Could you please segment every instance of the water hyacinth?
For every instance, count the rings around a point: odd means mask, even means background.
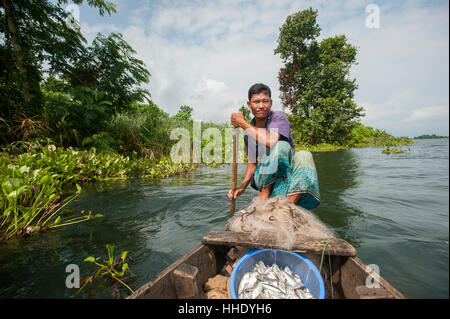
[[[91,213],[71,218],[63,218],[64,209],[81,191],[81,187],[77,184],[73,174],[67,169],[62,168],[63,164],[54,147],[49,147],[41,153],[22,154],[13,160],[8,160],[7,156],[2,156],[0,170],[1,174],[0,185],[0,210],[2,214],[0,218],[0,240],[6,240],[16,236],[31,235],[45,229],[60,227],[87,220],[93,217]],[[95,215],[96,218],[102,215]]]
[[[167,159],[163,159],[159,162],[147,160],[135,160],[116,154],[104,154],[98,153],[93,149],[89,151],[82,150],[66,149],[52,145],[45,146],[35,145],[29,148],[27,152],[14,157],[6,153],[0,153],[0,240],[6,240],[18,236],[29,235],[46,229],[60,227],[88,220],[94,217],[101,217],[100,213],[93,216],[91,212],[70,218],[65,218],[63,214],[66,206],[77,197],[81,190],[80,184],[116,179],[123,179],[132,176],[138,176],[163,177],[184,172],[192,166],[172,163]]]
[[[133,294],[134,292],[132,288],[125,282],[130,282],[130,279],[136,276],[129,268],[127,260],[133,262],[134,259],[128,255],[128,251],[122,251],[120,257],[114,257],[114,245],[106,244],[106,248],[108,252],[108,258],[101,262],[99,261],[100,257],[96,258],[94,256],[90,256],[84,259],[84,261],[95,264],[98,268],[91,276],[82,278],[83,283],[82,287],[78,290],[77,294],[80,293],[87,284],[93,283],[99,279],[104,279],[109,280],[110,284],[112,279],[111,294],[114,298],[121,298],[120,288],[119,284],[127,289],[129,294]],[[95,288],[88,294],[92,297],[95,292]]]

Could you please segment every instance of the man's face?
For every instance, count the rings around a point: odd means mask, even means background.
[[[251,100],[247,102],[247,104],[255,118],[258,119],[264,119],[268,117],[270,113],[272,104],[272,100],[271,99],[267,93],[261,92],[263,93],[255,94],[251,97]]]

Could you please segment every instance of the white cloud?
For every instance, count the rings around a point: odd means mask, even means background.
[[[81,24],[81,28],[80,28],[83,35],[86,39],[89,45],[91,43],[98,33],[102,33],[105,34],[113,32],[120,32],[121,30],[118,26],[111,24],[98,24],[90,25],[89,23],[83,22]]]
[[[361,104],[365,106],[366,117],[364,118],[364,122],[371,123],[375,123],[380,120],[387,119],[398,122],[408,114],[414,106],[415,101],[417,96],[413,90],[403,90],[405,91],[396,92],[394,96],[386,100],[384,98],[382,103],[375,103],[371,101],[367,101]],[[404,105],[409,105],[409,108],[405,108]],[[381,90],[378,94],[384,94]]]
[[[217,91],[215,92],[220,91],[226,88],[226,84],[222,82],[217,81],[210,79],[206,79],[206,90]]]
[[[123,31],[125,39],[136,49],[140,58],[144,60],[152,73],[150,88],[154,102],[170,113],[175,114],[180,105],[187,104],[194,108],[194,118],[221,122],[228,121],[230,115],[246,102],[248,87],[257,82],[267,83],[272,88],[274,100],[278,97],[277,73],[281,65],[278,58],[272,54],[275,44],[271,41],[254,41],[254,37],[269,37],[268,29],[259,25],[254,32],[249,26],[260,18],[245,19],[245,13],[224,5],[219,9],[210,5],[197,11],[194,7],[183,7],[167,9],[156,15],[155,19],[149,22],[148,34],[141,28],[130,26]],[[172,33],[174,37],[166,37],[167,33]],[[171,21],[184,21],[171,24]],[[183,40],[179,34],[185,35]],[[223,23],[224,19],[230,23]]]
[[[429,106],[431,107],[427,107],[419,109],[413,111],[411,115],[404,120],[405,123],[412,122],[427,121],[429,120],[434,121],[438,121],[449,117],[449,111],[448,106]]]

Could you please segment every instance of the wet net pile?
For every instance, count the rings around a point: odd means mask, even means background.
[[[334,233],[309,211],[293,204],[284,197],[280,196],[263,200],[256,197],[249,207],[240,211],[228,220],[226,229],[231,231],[248,233],[253,241],[257,242],[259,238],[270,236],[276,240],[278,246],[285,249],[291,249],[297,240],[321,240],[335,237]]]

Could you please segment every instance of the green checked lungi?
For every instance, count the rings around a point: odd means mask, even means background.
[[[271,149],[267,149],[266,153],[262,158],[258,164],[252,179],[252,186],[259,191],[264,187],[274,184],[272,193],[270,197],[283,196],[287,196],[299,194],[303,194],[297,203],[297,205],[309,210],[316,208],[320,203],[320,195],[318,182],[318,178],[313,158],[311,153],[307,151],[299,151],[293,154],[292,149],[288,142],[282,141],[278,141]]]

